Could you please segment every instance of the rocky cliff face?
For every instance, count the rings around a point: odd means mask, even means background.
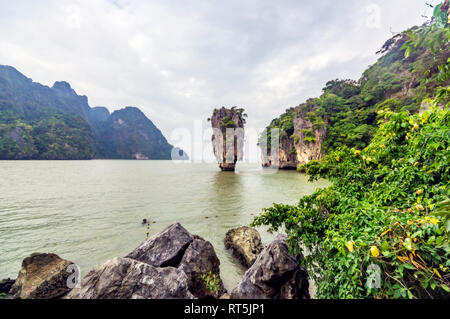
[[[308,163],[313,160],[318,160],[322,158],[324,154],[322,150],[322,145],[327,132],[326,125],[320,125],[313,123],[311,118],[308,117],[308,113],[313,112],[317,107],[305,103],[289,111],[291,117],[288,121],[287,129],[279,128],[279,147],[277,152],[275,145],[272,147],[269,142],[270,146],[266,152],[267,144],[264,143],[260,144],[262,151],[262,165],[265,167],[276,167],[282,169],[290,169],[295,170],[300,166]],[[270,141],[271,133],[268,133],[268,138]]]
[[[222,171],[235,171],[236,162],[243,159],[243,151],[244,129],[246,115],[243,109],[238,109],[234,107],[230,109],[223,107],[220,109],[214,111],[211,121],[213,131],[212,141],[214,154]]]
[[[377,62],[364,71],[359,80],[343,79],[336,79],[327,82],[319,97],[307,100],[304,104],[287,110],[280,117],[273,120],[267,129],[280,128],[280,149],[273,154],[267,154],[266,148],[272,149],[270,134],[267,142],[261,137],[260,143],[263,153],[263,165],[279,167],[283,169],[294,169],[301,165],[321,158],[324,154],[342,147],[352,148],[362,150],[369,144],[378,128],[379,111],[407,112],[412,113],[420,112],[423,99],[435,97],[436,88],[448,82],[440,71],[440,65],[445,65],[450,53],[450,48],[443,46],[442,50],[434,52],[428,47],[415,49],[406,59],[403,45],[409,38],[409,33],[405,32],[395,36],[387,41],[379,52],[380,56]],[[424,43],[432,40],[431,32]]]

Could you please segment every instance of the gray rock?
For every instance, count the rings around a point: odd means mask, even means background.
[[[17,279],[10,291],[14,298],[27,299],[50,299],[59,298],[71,290],[68,286],[67,280],[70,275],[67,268],[73,263],[69,261],[62,259],[55,254],[45,254],[35,253],[23,260],[21,269]]]
[[[195,297],[202,299],[210,297],[215,298],[219,298],[225,291],[220,275],[220,262],[211,243],[196,236],[196,238],[188,247],[178,268],[187,274],[188,280],[189,290],[193,293]],[[201,277],[209,273],[215,275],[219,282],[216,290],[212,291],[206,287],[205,281]]]
[[[232,253],[239,261],[242,265],[248,268],[252,266],[256,260],[258,256],[264,248],[262,244],[261,239],[259,232],[255,229],[246,226],[228,231],[225,237],[224,243],[226,249],[231,249]]]
[[[290,254],[286,240],[286,236],[278,235],[274,241],[260,254],[254,264],[244,275],[243,279],[233,291],[231,295],[231,299],[309,299],[309,286],[307,270],[300,266],[300,258],[295,258]]]
[[[230,109],[224,107],[214,110],[211,120],[213,131],[212,139],[213,151],[216,158],[222,171],[235,171],[236,162],[243,159],[244,145],[244,127],[246,122],[244,118],[243,109],[238,109],[234,107]],[[230,129],[234,129],[234,131],[230,131]]]
[[[11,288],[15,282],[15,280],[8,278],[7,279],[1,280],[0,283],[0,293],[9,294]]]
[[[177,267],[183,257],[184,253],[190,244],[194,239],[190,233],[178,223],[176,223],[168,227],[144,242],[132,252],[125,257],[133,259],[158,267]]]
[[[188,289],[187,278],[186,274],[182,271],[172,267],[158,268],[142,262],[127,258],[117,257],[102,265],[94,267],[82,280],[79,288],[75,288],[65,297],[68,299],[192,299],[193,297]]]

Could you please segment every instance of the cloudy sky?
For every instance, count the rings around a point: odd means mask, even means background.
[[[67,80],[80,95],[87,95],[91,106],[107,106],[111,111],[130,105],[140,107],[171,141],[182,146],[172,134],[175,128],[193,129],[195,121],[205,121],[215,107],[236,105],[245,108],[249,116],[248,127],[262,128],[289,107],[296,106],[308,98],[318,96],[327,81],[336,78],[359,78],[363,70],[378,59],[375,53],[392,34],[423,22],[422,14],[430,14],[423,0],[315,0],[105,0],[81,0],[77,1],[45,0],[0,0],[0,64],[11,65],[35,81],[50,86],[57,80]]]

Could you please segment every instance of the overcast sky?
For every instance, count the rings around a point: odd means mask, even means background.
[[[127,106],[138,106],[162,131],[170,141],[174,128],[192,129],[194,121],[207,120],[215,107],[236,105],[246,109],[249,116],[248,127],[263,127],[289,107],[296,106],[310,97],[317,97],[327,81],[336,78],[358,79],[363,71],[377,60],[376,52],[391,35],[423,22],[422,14],[430,14],[423,0],[293,0],[289,1],[277,0],[93,0],[68,1],[54,0],[0,0],[0,64],[13,66],[36,82],[51,86],[55,81],[66,80],[81,95],[87,95],[91,106],[107,106],[111,111]]]

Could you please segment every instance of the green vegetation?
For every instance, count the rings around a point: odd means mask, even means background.
[[[421,115],[416,114],[383,112],[384,119],[390,119],[381,125],[372,142],[363,151],[345,147],[326,156],[323,161],[307,164],[306,169],[312,180],[323,178],[330,179],[332,186],[302,198],[297,206],[277,205],[265,210],[264,214],[254,219],[253,226],[268,225],[272,231],[284,227],[293,252],[298,252],[302,244],[312,253],[304,260],[318,286],[317,297],[322,298],[408,298],[445,297],[450,288],[449,210],[442,211],[446,218],[435,214],[437,206],[449,197],[450,118],[447,100],[445,109],[438,109],[437,105],[450,97],[450,89],[441,89],[438,99],[431,101],[432,108]],[[367,270],[371,264],[377,265],[382,269],[380,289],[370,289],[365,284],[368,277]]]
[[[93,155],[93,134],[87,122],[78,116],[58,112],[31,120],[13,116],[12,114],[0,111],[0,158],[5,159],[45,159],[49,160],[58,159],[90,159]]]
[[[291,138],[294,132],[294,118],[302,117],[312,123],[314,130],[326,127],[327,131],[322,148],[325,154],[344,146],[362,149],[369,144],[377,130],[377,111],[382,110],[389,110],[397,112],[407,111],[411,114],[418,112],[423,99],[433,97],[438,86],[448,82],[450,66],[450,50],[447,43],[447,31],[428,27],[415,27],[394,37],[387,42],[379,53],[384,55],[377,62],[365,71],[359,81],[337,79],[328,82],[323,89],[323,93],[319,98],[310,99],[305,103],[295,108],[290,108],[278,118],[273,120],[266,130],[267,134],[267,147],[270,151],[271,128],[280,128],[280,139]],[[264,146],[266,142],[261,137],[259,144]],[[428,44],[424,46],[419,43]],[[435,48],[439,45],[440,49]]]
[[[440,80],[449,78],[448,59],[450,32],[447,18],[442,15],[442,4],[434,14],[440,16],[433,25],[415,29],[408,37],[403,34],[387,42],[382,50],[386,55],[364,74],[358,85],[349,81],[328,82],[323,95],[315,101],[320,106],[317,112],[327,117],[329,129],[325,147],[329,152],[322,161],[313,161],[301,168],[314,180],[325,178],[331,182],[331,186],[304,197],[294,206],[276,204],[254,219],[252,226],[269,225],[269,231],[285,230],[293,255],[306,249],[308,254],[303,260],[318,287],[316,298],[448,298],[450,291],[450,190],[449,186],[450,130],[450,85]],[[428,110],[418,113],[424,97],[423,104]],[[412,88],[411,94],[403,95],[398,93]],[[427,98],[433,89],[435,93],[433,99]],[[448,5],[447,0],[443,5],[447,15]]]
[[[249,116],[245,112],[244,108],[239,108],[236,106],[231,107],[233,108],[228,109],[224,107],[220,109],[214,109],[212,118],[207,119],[208,122],[212,122],[213,118],[220,118],[218,123],[217,123],[219,127],[223,130],[227,128],[236,128],[241,127],[241,124],[244,125],[246,124],[246,118]],[[239,121],[236,124],[236,118]]]
[[[201,276],[201,277],[204,282],[206,287],[210,292],[210,293],[215,294],[220,290],[220,285],[221,281],[219,277],[215,274],[214,275],[211,271],[207,273]]]

